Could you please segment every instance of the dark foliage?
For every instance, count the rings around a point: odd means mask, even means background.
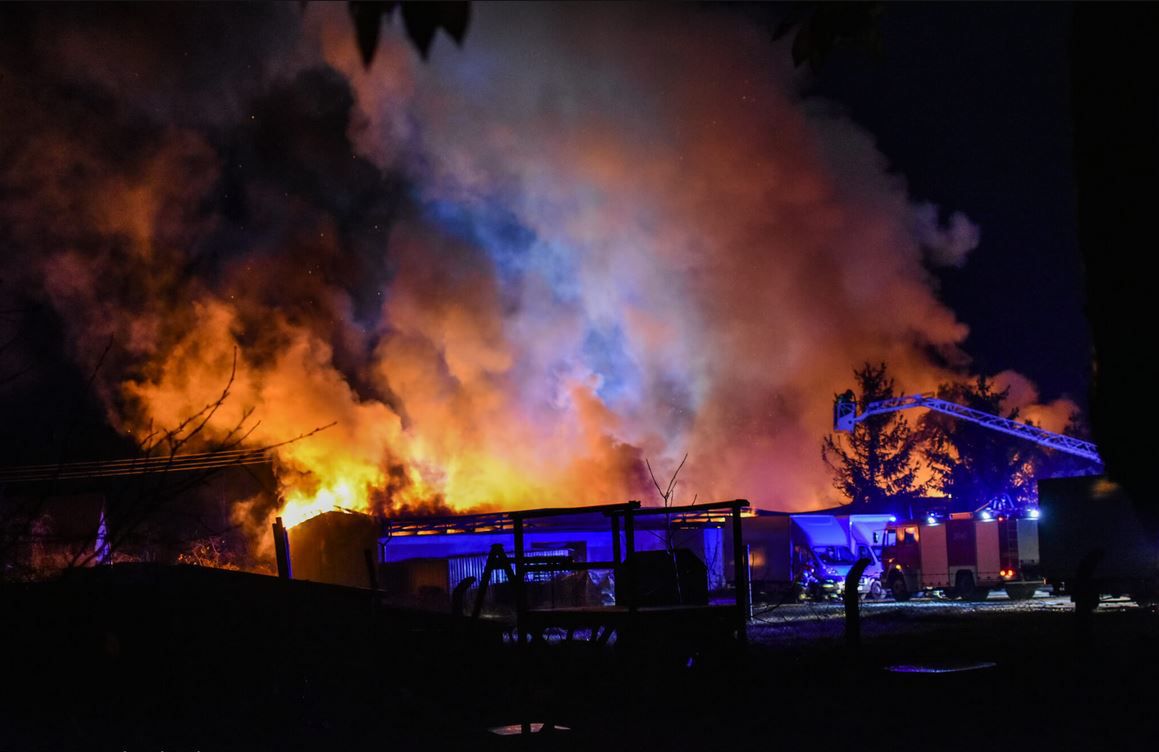
[[[794,64],[799,66],[806,62],[816,71],[823,64],[835,48],[846,46],[856,47],[880,55],[882,48],[879,20],[885,4],[874,2],[825,2],[821,3],[794,3],[774,31],[773,38],[778,38],[795,29],[791,50]]]
[[[965,499],[975,506],[982,506],[999,497],[1006,496],[1013,503],[1026,503],[1037,498],[1034,483],[1037,467],[1044,462],[1044,451],[1033,443],[1016,440],[990,428],[944,414],[932,412],[922,416],[919,423],[919,432],[923,442],[923,453],[934,474],[934,488],[957,499]],[[1019,409],[1004,409],[1010,389],[996,390],[993,380],[980,375],[973,382],[945,384],[940,387],[938,397],[993,415],[1000,415],[1011,420],[1019,420]]]
[[[855,504],[870,504],[886,499],[905,499],[915,497],[923,490],[917,479],[916,438],[908,422],[897,412],[869,417],[857,424],[853,432],[844,439],[832,434],[823,439],[822,457],[834,474],[834,486]],[[889,377],[885,363],[876,366],[866,363],[862,368],[854,371],[860,394],[859,399],[862,405],[896,396],[898,392],[893,378]]]
[[[399,9],[407,36],[423,58],[427,58],[436,33],[441,29],[459,45],[463,43],[470,20],[470,2],[399,2],[395,0],[354,0],[349,3],[349,10],[355,26],[356,38],[364,64],[369,67],[373,60],[377,47],[383,18],[390,20],[396,7]]]

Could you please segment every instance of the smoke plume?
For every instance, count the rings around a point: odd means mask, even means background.
[[[115,344],[95,384],[113,426],[131,436],[177,425],[220,395],[237,363],[229,397],[202,437],[212,441],[243,425],[254,445],[278,443],[333,422],[333,427],[277,450],[279,481],[290,522],[335,506],[486,508],[653,498],[644,458],[664,476],[688,453],[676,500],[746,497],[767,508],[805,508],[833,500],[818,441],[830,428],[832,395],[849,387],[853,365],[884,360],[907,390],[929,390],[963,366],[965,328],[936,296],[925,262],[962,264],[978,230],[960,213],[941,228],[936,211],[913,199],[864,131],[830,107],[798,94],[786,52],[723,12],[688,7],[480,5],[462,50],[439,39],[424,64],[396,29],[388,29],[372,67],[363,68],[344,5],[172,6],[9,12],[31,42],[6,41],[0,63],[5,280],[59,312],[73,360],[90,363],[110,338]]]

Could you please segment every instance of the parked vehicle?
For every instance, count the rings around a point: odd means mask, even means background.
[[[1037,508],[1019,508],[1008,502],[1002,515],[992,501],[989,508],[976,513],[951,514],[949,519],[930,518],[925,522],[892,523],[883,560],[882,582],[902,601],[918,591],[941,589],[968,597],[984,597],[992,587],[1003,586],[1011,598],[1028,598],[1042,581],[1038,574]],[[1114,549],[1106,581],[1121,589],[1129,579],[1144,600],[1159,600],[1159,569],[1155,568],[1156,541],[1139,541],[1140,525],[1129,531],[1133,507],[1128,502],[1113,523],[1106,526],[1095,511],[1101,506],[1071,502],[1066,491],[1054,502],[1074,512],[1058,534],[1058,580],[1061,586],[1069,576],[1072,580],[1082,561],[1089,570],[1092,559],[1075,559],[1080,549],[1089,556]],[[833,429],[838,432],[853,432],[864,419],[910,409],[925,409],[1030,442],[1047,449],[1087,460],[1093,466],[1103,465],[1096,444],[1068,435],[1051,432],[1030,423],[988,413],[943,399],[932,393],[906,395],[859,403],[851,390],[836,396],[833,411]],[[1091,546],[1084,536],[1088,525],[1098,529],[1102,545]],[[1090,489],[1081,491],[1088,478],[1075,479],[1078,496],[1091,497]],[[1123,531],[1127,551],[1106,528]],[[1140,578],[1142,560],[1150,562],[1146,575]],[[1148,529],[1159,530],[1159,520]]]
[[[819,599],[840,596],[844,590],[845,579],[857,558],[851,546],[848,532],[833,515],[785,514],[770,514],[743,518],[743,538],[750,551],[751,583],[754,591],[785,597],[808,597]],[[858,591],[867,592],[874,580],[864,576]],[[725,566],[731,565],[733,558],[726,538]],[[727,574],[730,581],[736,581],[730,569]]]
[[[870,562],[862,575],[868,584],[863,591],[867,598],[874,599],[884,597],[884,587],[881,582],[883,567],[882,556],[886,529],[890,522],[896,521],[896,516],[883,514],[853,514],[840,515],[836,518],[846,532],[855,559],[867,558]]]
[[[949,594],[972,600],[983,600],[993,588],[1003,587],[1010,598],[1018,600],[1030,598],[1044,582],[1040,575],[1037,510],[1028,510],[1025,516],[1011,517],[983,510],[976,515],[969,513],[952,514],[948,519],[930,517],[923,521],[902,521],[888,523],[883,550],[883,584],[896,600],[905,601],[917,593],[941,590]]]
[[[1101,595],[1128,596],[1143,606],[1159,602],[1159,535],[1140,518],[1139,509],[1118,485],[1101,476],[1048,479],[1038,481],[1039,503],[1041,510],[1042,562],[1047,581],[1057,593],[1067,593],[1076,598],[1074,579],[1086,562],[1090,584],[1089,593],[1094,599]]]

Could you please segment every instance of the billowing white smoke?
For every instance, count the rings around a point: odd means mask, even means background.
[[[829,427],[832,395],[849,387],[854,366],[884,360],[906,390],[929,390],[969,364],[959,347],[967,330],[936,297],[926,264],[961,264],[980,236],[968,219],[913,200],[866,133],[828,104],[798,95],[786,51],[725,13],[688,6],[477,4],[463,49],[439,41],[425,64],[395,30],[387,34],[369,71],[360,62],[345,5],[313,5],[249,7],[243,15],[182,7],[188,22],[164,27],[181,39],[156,41],[136,10],[113,24],[77,5],[60,35],[41,34],[47,52],[4,80],[40,94],[27,105],[0,104],[5,123],[27,143],[3,178],[12,200],[0,208],[13,244],[4,269],[60,313],[75,359],[90,364],[110,337],[117,345],[97,383],[114,425],[128,432],[171,427],[218,396],[238,357],[232,396],[205,429],[205,439],[228,435],[247,414],[252,443],[276,443],[335,421],[336,427],[279,451],[279,479],[294,520],[332,506],[447,504],[457,508],[654,499],[644,459],[665,478],[688,453],[676,500],[747,497],[763,507],[806,508],[835,499],[818,447]],[[220,55],[201,49],[220,21],[236,31]],[[1009,377],[1025,400],[1036,399],[1031,384]],[[125,55],[103,55],[126,39]]]
[[[432,383],[440,368],[461,361],[474,364],[464,378],[454,376],[444,386],[456,395],[472,394],[481,375],[497,388],[499,413],[524,416],[516,423],[531,436],[504,437],[508,419],[473,421],[470,430],[533,443],[534,454],[553,461],[592,450],[558,427],[583,422],[586,437],[636,446],[660,468],[672,468],[687,451],[682,498],[747,496],[764,505],[805,507],[833,497],[818,455],[818,439],[828,428],[831,396],[848,385],[851,367],[865,360],[886,360],[909,389],[929,389],[948,375],[931,362],[931,350],[956,363],[966,330],[935,297],[923,261],[924,249],[940,262],[962,263],[978,232],[960,213],[943,229],[932,206],[911,204],[902,179],[891,173],[869,135],[824,104],[797,97],[784,50],[715,13],[648,7],[479,6],[462,51],[443,40],[425,66],[393,35],[369,72],[363,69],[341,14],[310,16],[327,60],[350,77],[367,117],[355,135],[362,152],[413,174],[432,219],[482,249],[497,281],[491,298],[462,307],[462,290],[431,283],[429,268],[447,257],[425,248],[414,262],[425,278],[398,277],[384,321],[444,356],[419,378],[408,370],[407,384]],[[448,420],[441,401],[396,387],[393,333],[382,349],[381,370],[419,429]],[[442,301],[438,312],[398,308],[413,296]]]

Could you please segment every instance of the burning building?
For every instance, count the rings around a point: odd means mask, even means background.
[[[728,509],[717,505],[666,512],[664,508],[641,509],[635,502],[611,512],[608,507],[536,510],[524,512],[422,517],[406,519],[378,518],[358,513],[332,512],[317,516],[288,530],[290,568],[293,578],[380,589],[394,597],[447,609],[458,589],[472,602],[483,583],[500,588],[508,584],[514,563],[522,557],[532,569],[523,580],[540,590],[538,598],[553,605],[585,606],[623,603],[615,576],[630,559],[641,575],[637,597],[645,602],[708,603],[708,593],[725,591],[724,537],[731,532]],[[664,559],[658,570],[654,560]]]
[[[21,8],[5,10],[9,33],[0,52],[0,213],[4,309],[39,311],[13,324],[54,337],[23,337],[6,353],[22,371],[77,370],[101,420],[140,446],[160,439],[199,452],[238,442],[272,452],[278,488],[246,507],[244,516],[263,537],[275,515],[293,526],[333,508],[396,514],[527,508],[545,497],[583,503],[651,494],[647,465],[671,469],[687,453],[678,499],[748,497],[765,507],[817,507],[830,488],[816,445],[851,364],[884,360],[909,390],[926,390],[965,367],[965,327],[935,293],[930,267],[962,263],[980,235],[969,219],[911,196],[866,132],[833,108],[800,92],[785,57],[755,28],[739,27],[711,9],[628,6],[479,6],[462,49],[437,42],[424,62],[397,29],[385,28],[373,65],[365,65],[342,6],[310,5]]]

